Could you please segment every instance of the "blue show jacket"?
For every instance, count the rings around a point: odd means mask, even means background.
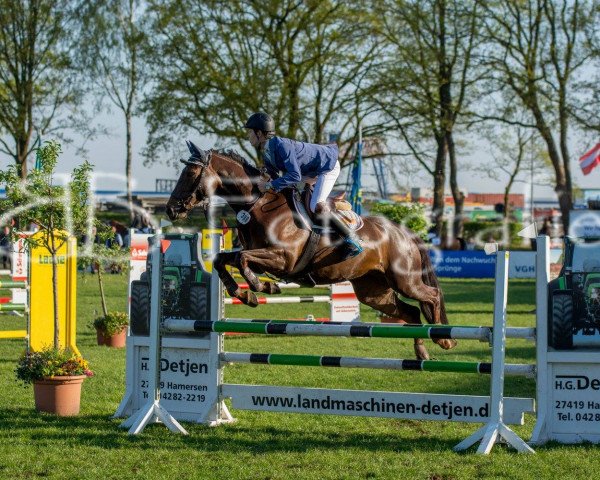
[[[321,174],[333,170],[338,158],[338,149],[337,144],[321,145],[301,142],[276,136],[270,139],[265,146],[263,157],[265,166],[271,177],[276,179],[271,182],[274,190],[279,191],[300,182],[302,177],[309,177],[314,178]],[[284,173],[278,178],[280,171]]]

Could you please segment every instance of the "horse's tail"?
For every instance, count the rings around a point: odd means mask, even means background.
[[[433,267],[426,244],[419,238],[415,236],[415,241],[420,252],[422,268],[422,279],[425,284],[432,287],[437,288],[440,294],[440,321],[444,324],[448,324],[448,321],[443,294]],[[426,304],[422,304],[422,311],[428,323],[433,323],[434,320],[433,313],[431,306]]]

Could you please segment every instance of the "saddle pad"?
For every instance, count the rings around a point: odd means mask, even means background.
[[[361,216],[351,210],[337,210],[336,213],[347,225],[351,230],[356,231],[360,230],[363,226],[364,222]]]

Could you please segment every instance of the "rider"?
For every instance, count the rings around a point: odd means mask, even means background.
[[[314,190],[310,204],[311,211],[315,213],[318,223],[317,228],[323,229],[329,221],[344,239],[344,258],[354,257],[363,251],[358,239],[352,230],[347,227],[336,215],[332,215],[327,199],[340,172],[340,165],[338,159],[338,149],[336,144],[324,145],[305,143],[290,139],[275,136],[275,124],[270,115],[262,112],[256,112],[249,117],[244,126],[248,131],[248,138],[252,146],[256,148],[261,152],[267,171],[274,180],[258,184],[261,192],[272,190],[279,192],[284,188],[292,186],[301,181],[314,185]],[[284,175],[279,176],[280,170]]]

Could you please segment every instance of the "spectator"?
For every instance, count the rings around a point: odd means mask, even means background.
[[[552,237],[552,226],[553,228],[552,222],[552,218],[548,216],[549,217],[545,217],[541,228],[539,232],[539,235],[548,235],[546,236]]]
[[[113,236],[112,238],[108,238],[105,243],[106,247],[110,248],[114,248],[115,245],[119,247],[119,248],[123,248],[124,244],[123,238],[121,234],[119,233],[116,225],[112,224],[113,223],[111,220],[111,229]]]
[[[120,244],[117,240],[117,244],[122,248],[128,248],[130,245],[129,230],[126,226],[119,222],[114,220],[110,220],[109,224],[114,233],[115,231],[115,240],[117,235],[119,235],[121,240]]]
[[[11,270],[12,266],[11,262],[12,260],[12,246],[10,234],[10,227],[4,226],[0,235],[0,260],[2,264],[2,269],[6,269]]]
[[[136,233],[143,233],[147,234],[149,233],[153,233],[153,231],[149,221],[148,213],[144,213],[142,214],[136,214],[134,220],[130,226],[135,230]]]

